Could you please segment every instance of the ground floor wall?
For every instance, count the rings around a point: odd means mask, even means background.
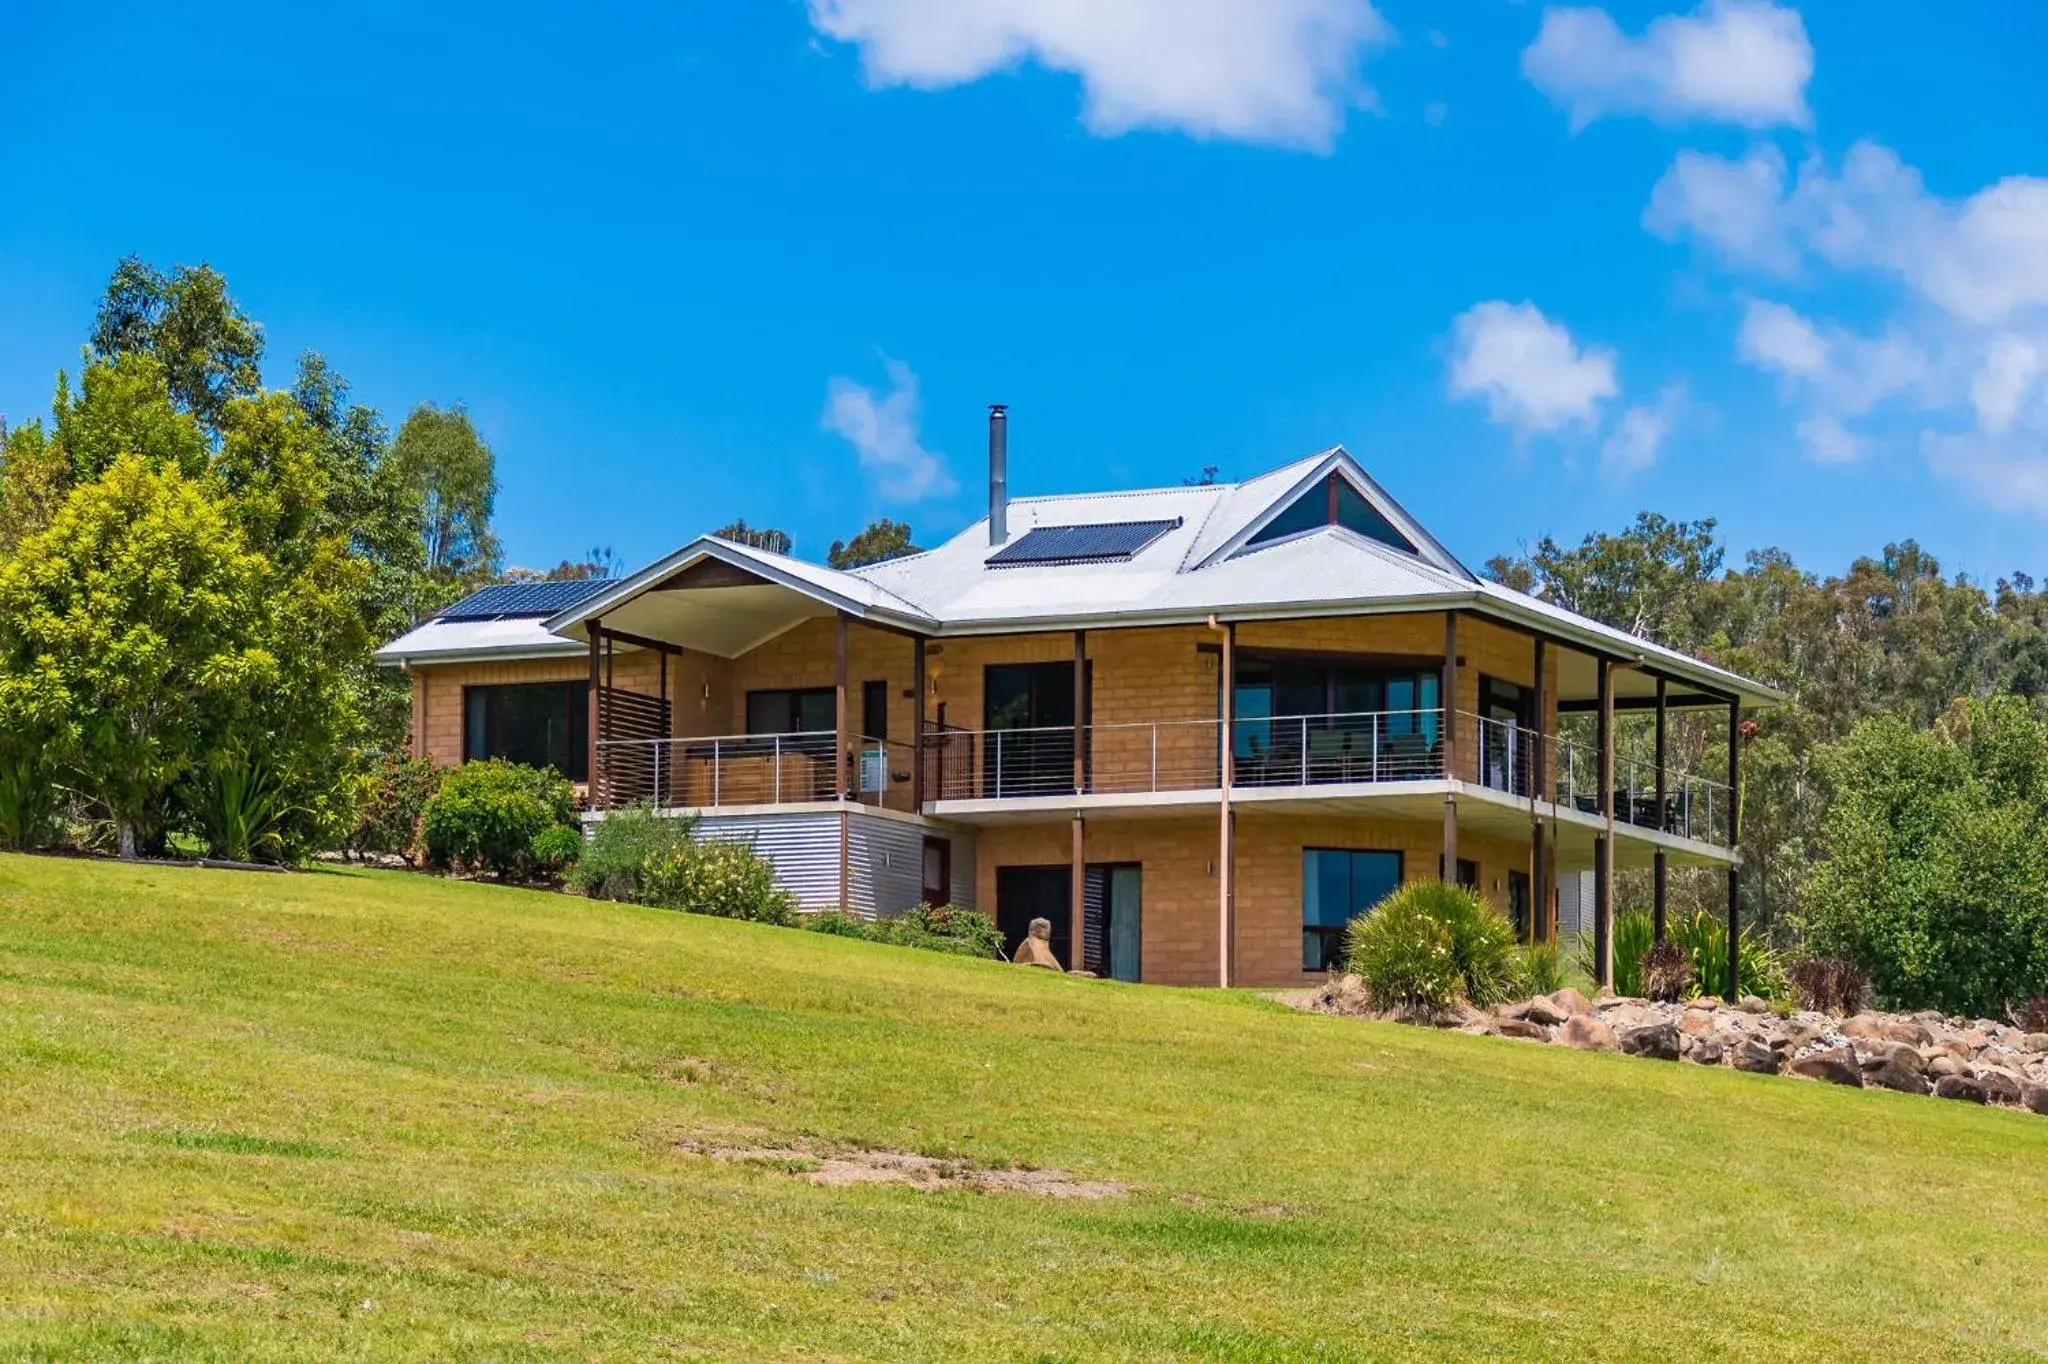
[[[1234,985],[1257,987],[1297,986],[1319,977],[1302,970],[1303,851],[1320,848],[1399,852],[1403,882],[1436,877],[1441,855],[1442,823],[1429,821],[1239,811],[1235,832]],[[1083,826],[1083,858],[1087,864],[1139,864],[1142,884],[1141,980],[1156,984],[1213,985],[1218,983],[1220,829],[1215,812],[1198,816],[1091,820]],[[984,827],[977,838],[977,904],[995,913],[1000,868],[1008,866],[1072,866],[1072,822]],[[1506,912],[1509,871],[1529,871],[1529,842],[1463,834],[1459,856],[1477,864],[1479,893]]]
[[[950,874],[947,898],[958,907],[973,908],[976,902],[976,831],[893,817],[863,809],[821,810],[815,808],[703,814],[696,817],[696,837],[745,844],[772,866],[777,883],[807,911],[837,910],[840,904],[842,826],[845,840],[846,907],[865,918],[896,917],[918,904],[924,893],[923,876],[927,839],[943,843]],[[596,821],[604,816],[593,813],[585,818]]]

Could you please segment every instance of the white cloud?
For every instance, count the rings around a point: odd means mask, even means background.
[[[972,0],[807,0],[811,24],[828,37],[858,46],[869,84],[936,89],[967,83],[1030,60],[1078,76],[1084,88],[1084,121],[1097,134],[1112,135],[1138,128],[1168,128],[1203,136],[1322,149],[1331,145],[1349,106],[1375,107],[1374,97],[1357,73],[1364,51],[1392,41],[1393,31],[1368,0]]]
[[[827,402],[822,418],[823,428],[841,435],[857,449],[860,465],[884,500],[900,504],[951,494],[958,488],[940,456],[923,448],[919,434],[919,392],[916,376],[908,365],[896,360],[884,361],[893,391],[879,399],[875,390],[840,376],[828,381]]]
[[[1737,161],[1683,150],[1656,184],[1641,220],[1645,229],[1670,242],[1690,233],[1730,260],[1788,273],[1799,259],[1781,205],[1785,189],[1786,167],[1781,153],[1766,144]]]
[[[1775,302],[1757,301],[1748,306],[1738,338],[1738,356],[1749,363],[1793,377],[1812,377],[1825,371],[1828,360],[1828,346],[1812,323],[1793,309]]]
[[[1796,423],[1795,430],[1812,458],[1823,463],[1844,463],[1856,461],[1863,453],[1863,440],[1848,429],[1838,417],[1823,413]]]
[[[1992,339],[1969,389],[1979,423],[1990,436],[2004,437],[2030,406],[2041,425],[2048,428],[2048,394],[2041,381],[2048,372],[2048,357],[2040,343],[2020,336],[2004,335]]]
[[[1936,473],[1957,479],[1993,506],[2048,512],[2048,179],[2014,175],[1956,200],[1930,193],[1919,172],[1886,147],[1868,141],[1854,144],[1836,169],[1812,157],[1789,184],[1774,151],[1754,151],[1739,160],[1683,152],[1653,192],[1643,223],[1670,240],[1689,237],[1729,264],[1823,284],[1876,283],[1877,324],[1865,331],[1807,318],[1781,304],[1755,301],[1747,307],[1737,342],[1738,357],[1778,376],[1799,412],[1796,428],[1813,457],[1840,462],[1879,444],[1917,446]]]
[[[1631,406],[1622,416],[1603,444],[1601,452],[1602,465],[1610,471],[1621,474],[1638,472],[1654,464],[1682,414],[1687,400],[1685,385],[1674,384],[1666,387],[1654,404]]]
[[[1927,302],[1958,319],[1987,326],[2028,310],[2048,308],[2048,179],[2020,176],[2006,178],[1957,203],[1929,194],[1918,172],[1881,144],[1858,142],[1847,153],[1837,174],[1816,158],[1802,168],[1795,184],[1787,186],[1782,161],[1773,149],[1757,149],[1739,160],[1682,151],[1652,192],[1644,226],[1671,241],[1690,235],[1733,264],[1783,271],[1802,258],[1839,269],[1865,269],[1890,274]]]
[[[1522,73],[1556,103],[1569,109],[1574,131],[1607,114],[1643,114],[1664,122],[1721,121],[1752,128],[1810,125],[1804,91],[1813,72],[1814,54],[1798,12],[1762,0],[1709,0],[1690,15],[1658,17],[1638,38],[1626,35],[1604,9],[1592,7],[1547,8],[1536,40],[1522,54]]]
[[[1581,349],[1563,326],[1548,320],[1533,303],[1512,304],[1496,299],[1476,305],[1454,319],[1449,381],[1450,392],[1460,398],[1484,398],[1492,419],[1513,426],[1519,435],[1556,431],[1571,425],[1594,426],[1601,403],[1618,395],[1615,353],[1605,348]]]
[[[1936,380],[1938,364],[1913,337],[1895,325],[1874,336],[1864,336],[1835,325],[1817,325],[1789,306],[1761,300],[1749,303],[1737,339],[1737,358],[1785,379],[1790,392],[1809,396],[1823,413],[1839,418],[1864,416],[1889,399],[1916,396]],[[1840,441],[1827,441],[1832,449],[1841,449]]]

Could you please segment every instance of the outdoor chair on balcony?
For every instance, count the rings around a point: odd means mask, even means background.
[[[1399,780],[1420,779],[1438,775],[1439,766],[1435,746],[1427,736],[1422,734],[1399,734],[1388,737],[1383,746],[1381,769],[1378,775],[1381,780]]]
[[[1354,780],[1349,733],[1335,730],[1311,730],[1308,735],[1307,766],[1307,780],[1312,783],[1328,783]]]

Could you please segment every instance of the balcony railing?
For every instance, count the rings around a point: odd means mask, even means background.
[[[833,767],[835,731],[778,734],[688,737],[602,741],[598,744],[599,803],[614,810],[641,803],[659,809],[772,805],[834,800],[837,789]],[[911,745],[880,739],[850,736],[846,764],[847,798],[866,804],[911,811]]]
[[[1073,726],[976,730],[940,726],[927,731],[921,756],[905,743],[849,736],[845,780],[848,799],[901,811],[913,811],[912,762],[922,760],[926,802],[1218,790],[1225,726],[1213,718],[1085,725],[1079,732],[1079,774]],[[607,809],[645,803],[658,809],[790,804],[833,800],[835,732],[600,741],[598,800]],[[1441,709],[1238,718],[1229,726],[1234,785],[1243,788],[1309,787],[1430,780],[1445,776]],[[1531,797],[1540,751],[1546,787],[1538,797],[1592,815],[1600,812],[1597,754],[1592,746],[1461,711],[1456,716],[1455,777],[1519,797]],[[1616,821],[1711,843],[1726,843],[1729,807],[1727,785],[1666,766],[1664,799],[1659,803],[1654,763],[1616,754],[1613,797]]]
[[[1537,753],[1543,752],[1548,789],[1542,798],[1590,814],[1600,813],[1600,780],[1597,748],[1556,735],[1542,736],[1532,729],[1461,712],[1461,733],[1477,734],[1477,783],[1524,798],[1531,794]],[[1663,801],[1658,802],[1656,764],[1631,755],[1615,755],[1613,806],[1616,821],[1711,843],[1726,844],[1728,828],[1729,786],[1666,765]]]
[[[1222,722],[1217,718],[1142,723],[1092,724],[1080,727],[1080,771],[1076,769],[1076,729],[1071,726],[977,730],[946,727],[927,733],[925,790],[931,800],[1212,790],[1221,786]],[[1234,782],[1242,786],[1280,786],[1416,780],[1443,776],[1440,709],[1235,719],[1231,724]]]

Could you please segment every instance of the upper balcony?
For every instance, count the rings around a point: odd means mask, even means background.
[[[1152,722],[980,729],[941,726],[927,730],[920,761],[908,743],[848,735],[843,774],[834,774],[835,731],[600,741],[597,801],[609,809],[642,802],[660,808],[707,810],[845,800],[900,812],[923,812],[967,816],[986,808],[1059,804],[1080,796],[1097,805],[1219,793],[1225,780],[1222,720],[1192,718]],[[1442,708],[1236,718],[1231,724],[1229,782],[1233,790],[1265,798],[1400,795],[1418,783],[1454,781],[1490,800],[1538,804],[1553,813],[1604,821],[1598,755],[1592,745],[1463,711],[1456,712],[1448,765]],[[1617,752],[1610,800],[1616,823],[1710,845],[1727,845],[1730,805],[1726,783],[1666,764],[1660,781],[1655,762]]]

